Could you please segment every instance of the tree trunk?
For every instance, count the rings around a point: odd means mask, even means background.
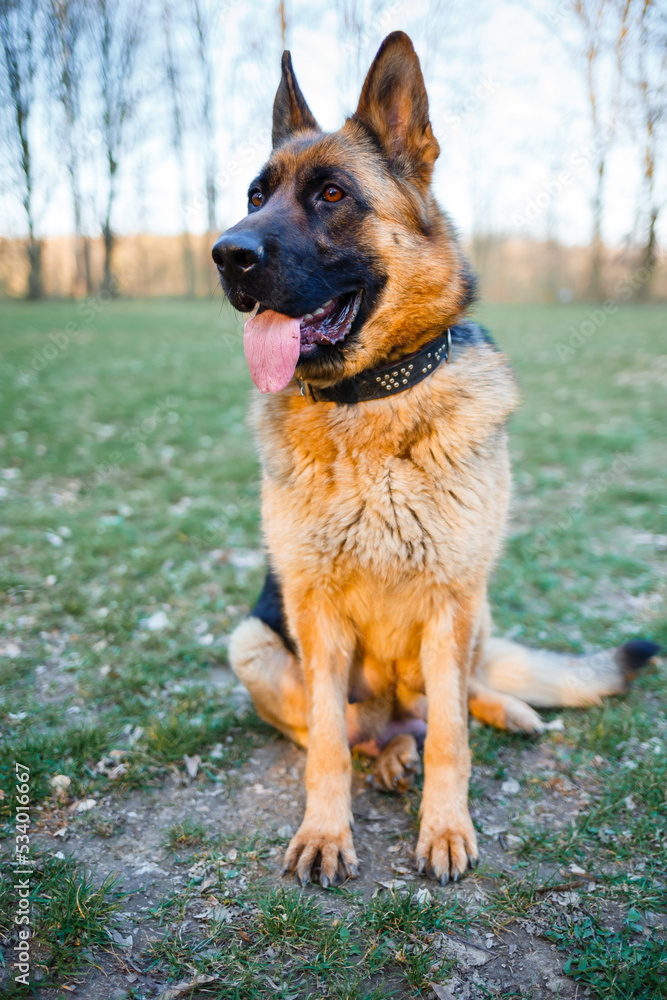
[[[82,222],[81,197],[78,188],[76,165],[71,152],[69,169],[72,194],[75,235],[75,258],[76,266],[72,295],[77,298],[88,287],[86,269],[84,243],[82,231]]]
[[[110,145],[107,151],[107,157],[109,169],[108,183],[109,185],[107,197],[106,216],[102,228],[102,232],[104,244],[104,269],[101,289],[109,295],[115,297],[118,293],[117,283],[112,268],[112,257],[115,241],[111,226],[112,207],[115,195],[115,178],[117,163]]]
[[[602,228],[603,194],[605,166],[605,159],[599,159],[597,167],[596,189],[592,204],[593,216],[593,228],[591,244],[591,262],[589,282],[589,295],[592,300],[599,301],[603,298],[602,279],[602,261],[603,249],[601,228]]]
[[[91,261],[90,242],[90,238],[84,234],[82,237],[82,247],[84,264],[85,282],[86,292],[87,296],[92,296],[94,292]]]
[[[34,234],[31,232],[27,241],[26,246],[30,267],[28,281],[27,298],[30,300],[37,300],[43,298],[42,269],[42,244],[40,240],[35,239]]]
[[[112,254],[114,243],[114,237],[107,217],[102,229],[104,244],[104,264],[103,279],[101,289],[110,295],[115,296],[117,292],[112,269]]]
[[[190,240],[190,235],[188,231],[183,231],[182,238],[183,262],[186,287],[186,297],[190,298],[194,298],[196,293],[195,280],[195,262]]]
[[[656,230],[659,211],[655,207],[651,210],[649,225],[646,242],[641,254],[640,260],[641,280],[635,292],[635,299],[639,302],[645,302],[649,300],[657,261],[657,247]]]

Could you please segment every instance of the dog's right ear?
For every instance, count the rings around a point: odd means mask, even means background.
[[[308,106],[297,82],[292,65],[290,51],[284,51],[282,58],[282,75],[273,106],[273,119],[272,140],[274,149],[289,139],[297,132],[305,130],[321,131],[319,126]]]

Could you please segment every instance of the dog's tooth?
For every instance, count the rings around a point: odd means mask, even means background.
[[[303,318],[305,319],[303,320],[311,320],[314,318],[312,313],[306,313]]]
[[[324,307],[319,307],[314,310],[313,316],[318,316],[324,313]]]
[[[321,308],[323,310],[332,304],[333,300],[332,298],[325,303],[323,305]]]

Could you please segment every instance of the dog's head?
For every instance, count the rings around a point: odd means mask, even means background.
[[[440,150],[429,121],[428,102],[418,58],[406,33],[394,32],[385,39],[366,77],[357,110],[336,133],[323,133],[312,115],[295,78],[289,53],[283,55],[282,76],[273,107],[273,153],[250,187],[248,216],[221,236],[212,250],[223,288],[235,309],[258,314],[246,323],[245,346],[254,381],[265,391],[279,391],[297,374],[305,380],[324,386],[412,352],[439,334],[459,317],[474,296],[474,283],[447,218],[440,210],[431,193],[431,175]]]

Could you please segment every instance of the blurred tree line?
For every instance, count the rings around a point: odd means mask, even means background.
[[[217,184],[219,123],[232,134],[244,135],[234,109],[234,101],[253,101],[236,86],[243,65],[265,66],[273,81],[275,54],[287,42],[296,17],[316,15],[315,7],[265,0],[261,21],[245,34],[243,48],[229,56],[224,75],[233,101],[220,92],[220,41],[228,17],[237,16],[243,0],[0,0],[0,153],[4,188],[20,200],[28,266],[27,296],[35,300],[43,295],[43,241],[40,235],[40,215],[65,176],[70,200],[76,262],[73,294],[118,293],[114,261],[119,175],[130,151],[147,138],[154,109],[159,102],[162,133],[167,121],[183,228],[180,240],[186,294],[196,294],[195,256],[187,219],[195,197],[205,206],[207,231],[214,234],[220,225]],[[637,286],[637,297],[648,297],[658,257],[657,227],[667,194],[657,181],[665,150],[667,115],[667,8],[665,0],[523,0],[557,30],[564,9],[577,30],[568,42],[587,104],[594,162],[587,294],[594,300],[605,296],[605,252],[602,237],[604,214],[614,209],[605,200],[609,157],[619,134],[618,121],[628,122],[641,164],[641,189],[636,194],[637,218],[633,236],[639,264],[648,276]],[[347,77],[360,79],[369,37],[381,30],[389,5],[372,0],[338,0],[334,5],[338,28],[335,42],[345,54]],[[424,62],[441,57],[451,43],[446,27],[456,0],[431,0],[415,39]],[[481,254],[492,239],[481,212],[472,236]],[[96,279],[91,261],[91,244],[101,239],[103,246],[102,278]],[[196,148],[196,167],[188,166],[188,151]],[[139,186],[151,183],[144,175]]]

